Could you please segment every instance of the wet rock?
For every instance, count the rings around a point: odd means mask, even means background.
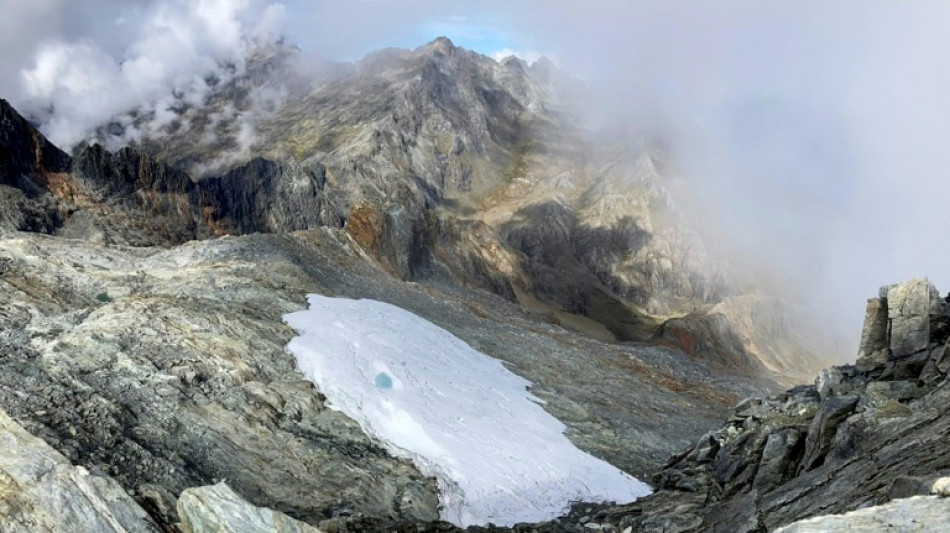
[[[932,315],[939,315],[941,299],[938,291],[930,282],[922,278],[916,278],[888,288],[886,296],[890,335],[889,345],[891,358],[899,359],[929,348],[930,340],[930,325]]]

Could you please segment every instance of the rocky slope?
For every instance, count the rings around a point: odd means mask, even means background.
[[[245,502],[241,496],[291,513],[327,531],[453,531],[452,525],[425,520],[434,493],[410,466],[387,457],[338,414],[320,407],[320,396],[291,372],[266,375],[276,356],[249,355],[262,349],[253,324],[233,325],[228,317],[237,306],[264,326],[271,311],[255,306],[260,292],[273,290],[277,307],[295,307],[278,296],[308,276],[328,292],[364,287],[370,296],[396,301],[459,332],[476,347],[485,324],[461,325],[484,320],[472,301],[459,309],[460,294],[441,293],[435,285],[420,291],[392,281],[385,272],[359,265],[361,253],[344,234],[322,231],[293,237],[234,239],[188,245],[170,252],[123,250],[27,235],[0,243],[5,253],[3,287],[21,292],[15,307],[3,307],[1,399],[13,416],[55,448],[32,436],[5,414],[0,415],[0,440],[9,452],[0,459],[2,531],[53,531],[67,519],[92,531],[309,531],[307,524]],[[883,287],[879,298],[870,299],[859,364],[823,370],[813,386],[800,386],[776,396],[742,400],[726,424],[675,456],[653,477],[660,490],[645,499],[623,506],[578,504],[569,515],[550,523],[520,525],[514,531],[768,531],[805,518],[782,531],[840,531],[888,526],[930,532],[949,519],[944,476],[950,471],[947,422],[950,322],[947,305],[925,279]],[[505,322],[512,333],[525,336],[530,319],[514,313]],[[635,410],[655,393],[611,398]],[[177,364],[163,362],[161,338],[187,343],[170,347]],[[555,414],[566,418],[570,398],[551,397]],[[537,335],[534,342],[550,343],[567,333],[557,328]],[[534,388],[538,394],[567,384],[550,379]],[[405,492],[371,502],[392,483]],[[544,375],[521,360],[514,366],[529,375]],[[53,283],[65,295],[46,303]],[[358,482],[361,469],[374,470],[364,486]],[[186,488],[215,482],[223,477],[229,486]],[[606,437],[586,426],[586,435],[594,440]],[[214,302],[225,303],[231,311],[212,311]],[[266,258],[267,274],[251,266]],[[671,364],[670,373],[691,363],[686,360]],[[82,310],[63,313],[57,306],[79,306]],[[188,350],[200,350],[201,360],[187,357]],[[308,260],[293,255],[322,250]],[[328,267],[350,257],[350,267]],[[204,311],[188,320],[191,305]],[[495,354],[516,361],[501,346]],[[165,302],[164,310],[148,303],[156,299]],[[479,305],[504,302],[492,296]],[[632,350],[630,357],[656,357]],[[218,350],[200,349],[212,341]],[[546,357],[531,363],[549,366]],[[337,467],[345,476],[334,482]],[[815,517],[858,510],[842,516]],[[17,319],[26,327],[9,327]]]
[[[41,440],[31,435],[0,409],[0,437],[4,450],[0,463],[0,529],[5,533],[33,533],[71,531],[106,533],[159,533],[162,529],[113,479],[98,469],[91,472],[83,467],[72,466],[68,460]],[[183,492],[176,505],[180,523],[163,525],[185,533],[319,533],[318,529],[271,510],[252,506],[238,496],[224,482],[216,485],[189,489]]]
[[[82,467],[73,466],[66,458],[39,439],[31,435],[0,410],[0,443],[3,447],[3,453],[0,457],[0,531],[33,533],[62,531],[67,524],[77,531],[117,532],[126,531],[159,532],[158,528],[145,511],[134,502],[115,481],[97,472],[93,473]]]

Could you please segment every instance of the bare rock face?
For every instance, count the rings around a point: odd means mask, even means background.
[[[706,313],[700,312],[690,314],[680,318],[671,319],[663,323],[657,335],[660,340],[682,350],[691,357],[738,372],[757,373],[763,370],[762,363],[747,350],[746,346],[735,327],[720,312]]]
[[[220,177],[204,179],[198,183],[202,219],[212,227],[212,231],[217,234],[242,234],[258,232],[283,232],[312,229],[322,226],[341,227],[342,218],[327,201],[323,191],[326,185],[326,170],[322,165],[314,164],[308,168],[293,164],[281,164],[261,158],[255,158],[247,163],[237,167]]]
[[[53,533],[67,530],[94,533],[158,533],[160,529],[149,516],[114,480],[100,472],[92,473],[82,467],[73,466],[65,457],[38,438],[32,436],[0,409],[0,527],[0,531],[7,533]]]
[[[176,522],[174,498],[188,487],[212,484],[223,478],[248,501],[314,522],[355,509],[385,519],[435,519],[438,515],[435,482],[373,443],[355,422],[326,407],[322,395],[295,371],[293,359],[283,351],[293,333],[281,322],[281,314],[299,309],[304,291],[321,285],[301,264],[332,261],[316,256],[297,262],[292,249],[280,250],[262,242],[200,241],[173,249],[109,248],[45,236],[20,234],[20,238],[0,240],[0,402],[11,416],[76,464],[108,473],[162,523]]]
[[[9,145],[9,190],[0,190],[0,228],[35,231],[103,243],[134,246],[171,245],[218,235],[345,227],[370,256],[396,277],[410,282],[448,275],[458,282],[550,309],[562,324],[595,323],[574,329],[621,341],[652,341],[665,320],[690,314],[697,317],[737,296],[696,235],[678,218],[659,151],[585,131],[564,97],[577,88],[548,61],[531,66],[516,58],[501,62],[460,48],[443,38],[413,50],[386,49],[329,76],[299,83],[285,63],[292,51],[283,47],[253,52],[246,76],[215,88],[209,108],[226,103],[250,110],[253,88],[272,81],[294,85],[285,99],[256,122],[257,144],[230,155],[226,153],[235,124],[221,125],[200,114],[132,147],[110,152],[96,144],[81,150],[74,160],[57,151],[7,105],[2,129]],[[736,372],[767,370],[794,380],[801,367],[810,375],[822,357],[783,336],[765,335],[757,339],[745,334],[744,324],[762,317],[750,307],[730,306],[731,312],[711,316],[705,322],[727,321],[723,338],[711,342],[727,347],[737,337],[755,363],[734,368]],[[708,360],[727,370],[743,352],[711,351]],[[474,239],[456,229],[484,227],[501,239]],[[215,141],[208,141],[207,128],[215,129]]]
[[[66,154],[52,144],[10,106],[6,100],[0,99],[0,185],[22,188],[30,195],[41,193],[47,173],[64,173],[69,171],[70,159]]]
[[[0,99],[0,232],[15,230],[49,233],[60,224],[60,215],[46,187],[51,182],[58,181],[69,170],[70,160],[68,156],[49,142],[4,100]]]
[[[473,347],[503,361],[535,385],[531,389],[568,428],[567,435],[578,447],[642,477],[660,466],[664,458],[705,431],[742,395],[762,394],[769,383],[720,375],[672,349],[647,345],[610,345],[566,330],[495,294],[458,285],[452,278],[432,278],[425,283],[403,283],[379,267],[345,231],[322,229],[285,235],[262,234],[195,241],[169,249],[120,247],[21,233],[0,242],[0,403],[17,422],[76,464],[111,475],[160,525],[179,523],[175,498],[187,489],[226,480],[229,487],[254,506],[267,507],[314,526],[331,520],[369,520],[385,532],[394,525],[432,521],[438,517],[437,486],[408,462],[390,456],[349,419],[326,406],[320,392],[295,371],[293,358],[283,351],[293,334],[280,320],[283,314],[301,309],[307,292],[382,300],[408,309],[458,336]],[[486,228],[459,229],[462,239],[495,239]],[[490,255],[477,261],[505,266]]]

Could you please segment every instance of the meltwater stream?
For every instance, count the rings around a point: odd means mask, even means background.
[[[611,465],[579,450],[563,434],[566,427],[537,404],[541,401],[526,392],[530,382],[508,371],[500,361],[477,351],[447,331],[399,307],[373,300],[356,300],[309,295],[309,309],[283,317],[299,334],[287,345],[301,370],[328,399],[329,406],[352,418],[396,455],[411,459],[423,473],[438,477],[444,519],[460,526],[494,524],[503,525],[552,519],[564,513],[571,501],[632,501],[651,492],[648,486]]]

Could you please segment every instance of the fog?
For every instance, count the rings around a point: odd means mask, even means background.
[[[391,0],[284,2],[237,0],[90,2],[0,0],[0,42],[4,50],[0,73],[0,95],[33,114],[53,140],[64,145],[82,141],[91,130],[131,107],[141,107],[160,124],[177,100],[199,105],[208,90],[207,75],[226,77],[241,71],[247,47],[285,35],[312,59],[351,60],[380,46],[415,46],[440,34],[490,55],[509,50],[530,58],[543,52],[598,93],[600,106],[589,118],[594,124],[605,117],[662,138],[683,178],[691,184],[688,215],[709,234],[710,242],[758,275],[774,280],[807,306],[815,318],[849,339],[843,355],[852,356],[866,298],[875,295],[879,285],[919,275],[929,276],[942,291],[950,290],[949,253],[940,240],[950,221],[944,206],[950,187],[944,173],[950,130],[950,35],[945,30],[950,3],[911,1],[766,2],[749,0],[613,1],[578,2],[530,0],[441,2]]]

